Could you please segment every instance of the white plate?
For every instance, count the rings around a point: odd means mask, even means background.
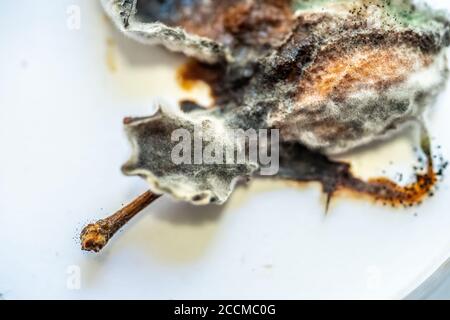
[[[394,210],[351,198],[340,198],[334,201],[329,214],[324,214],[323,198],[317,185],[294,187],[274,182],[256,182],[246,189],[238,189],[225,207],[195,207],[163,197],[123,229],[100,255],[81,252],[77,238],[80,230],[86,223],[111,213],[146,189],[146,184],[138,178],[123,177],[119,169],[130,153],[121,122],[124,116],[149,114],[157,96],[173,102],[193,94],[207,100],[206,90],[201,88],[193,93],[181,92],[174,79],[176,67],[183,62],[183,57],[158,48],[145,47],[125,38],[111,27],[95,0],[52,0],[2,1],[0,38],[2,42],[0,53],[0,144],[2,148],[0,163],[0,295],[5,298],[353,298],[403,298],[433,273],[450,255],[449,181],[444,180],[435,196],[418,208]],[[357,172],[363,176],[378,175],[385,169],[391,172],[409,169],[413,162],[412,139],[406,133],[394,141],[350,156]],[[449,159],[450,135],[448,128],[450,91],[446,91],[433,108],[431,119],[434,143],[442,146],[439,152]],[[80,29],[74,29],[78,9],[81,16]],[[450,6],[442,1],[433,1],[441,6]]]

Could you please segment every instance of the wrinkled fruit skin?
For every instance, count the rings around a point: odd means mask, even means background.
[[[177,198],[197,203],[224,202],[230,194],[237,179],[255,173],[255,163],[247,163],[222,172],[216,168],[185,168],[180,172],[167,164],[168,158],[155,150],[161,147],[168,148],[174,146],[166,132],[174,125],[192,130],[193,124],[205,121],[211,125],[212,134],[230,128],[279,128],[282,143],[297,143],[326,155],[341,153],[376,140],[388,137],[412,121],[420,121],[423,112],[445,85],[448,71],[445,50],[450,42],[450,25],[445,15],[424,7],[417,7],[408,0],[389,1],[341,0],[280,0],[250,1],[239,0],[217,1],[195,0],[190,1],[102,0],[106,10],[122,31],[140,41],[148,43],[160,43],[172,50],[179,51],[207,63],[218,65],[220,72],[212,85],[216,98],[216,108],[188,113],[172,113],[163,109],[143,122],[129,122],[127,129],[134,148],[134,155],[124,167],[124,173],[144,176],[155,190],[172,194]],[[222,135],[220,143],[227,145],[227,137]],[[146,136],[142,132],[153,132]]]

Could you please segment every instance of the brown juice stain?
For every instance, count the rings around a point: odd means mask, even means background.
[[[441,156],[438,167],[433,165],[433,158],[428,148],[423,149],[427,158],[419,161],[423,167],[416,169],[415,181],[406,185],[401,185],[387,178],[380,177],[364,180],[354,175],[350,164],[345,162],[332,160],[322,154],[309,150],[297,143],[285,143],[280,145],[280,170],[276,178],[281,178],[293,184],[302,186],[306,183],[313,182],[319,182],[322,186],[322,191],[327,196],[326,206],[327,210],[332,198],[337,195],[352,195],[361,198],[370,199],[378,203],[395,207],[409,207],[420,204],[429,196],[434,194],[435,187],[442,176],[447,164]]]
[[[179,67],[176,73],[176,79],[179,86],[184,90],[189,91],[193,89],[201,82],[202,82],[208,85],[210,89],[210,94],[213,98],[217,96],[218,91],[218,87],[220,80],[220,71],[221,67],[217,65],[209,65],[201,63],[194,59],[189,59],[187,62]]]
[[[420,174],[416,174],[415,181],[409,184],[402,186],[387,178],[383,177],[373,178],[365,181],[355,176],[350,172],[344,172],[336,177],[335,181],[329,184],[326,176],[323,180],[319,178],[304,180],[302,178],[287,180],[288,185],[303,188],[315,181],[322,184],[322,189],[326,197],[326,209],[328,210],[331,200],[336,197],[353,197],[357,199],[363,199],[387,206],[398,208],[402,207],[407,208],[419,205],[428,197],[434,195],[435,186],[439,180],[438,175],[433,169],[433,165],[429,165],[426,173]]]
[[[337,186],[335,191],[339,193],[343,191],[358,196],[365,196],[385,205],[389,205],[393,207],[411,207],[415,205],[420,205],[424,199],[433,194],[434,188],[438,180],[436,172],[433,169],[433,165],[430,163],[427,167],[426,173],[421,174],[416,174],[415,182],[402,186],[387,178],[374,178],[364,181],[353,176],[354,175],[342,177],[342,181]]]
[[[179,86],[183,89],[187,91],[191,90],[195,87],[199,80],[196,76],[192,77],[191,72],[189,65],[189,61],[188,63],[181,65],[178,69],[176,73],[176,79]]]
[[[115,50],[115,43],[113,39],[109,37],[106,41],[107,48],[106,49],[106,64],[108,68],[109,71],[113,73],[117,72],[117,62]]]

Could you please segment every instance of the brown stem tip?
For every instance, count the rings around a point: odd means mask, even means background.
[[[104,219],[99,220],[95,223],[87,225],[82,231],[80,237],[82,250],[98,252],[104,247],[117,231],[136,215],[160,196],[147,191],[135,199],[130,203],[112,215]]]

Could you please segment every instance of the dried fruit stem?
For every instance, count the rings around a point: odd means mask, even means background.
[[[98,252],[105,246],[115,233],[137,214],[154,201],[161,196],[155,194],[150,191],[147,191],[135,199],[130,203],[112,215],[104,219],[98,220],[96,223],[87,225],[82,231],[80,237],[82,250]]]

